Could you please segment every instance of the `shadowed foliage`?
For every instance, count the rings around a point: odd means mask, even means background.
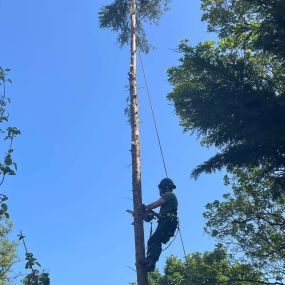
[[[255,168],[244,171],[235,169],[231,178],[225,176],[225,185],[231,185],[233,190],[232,194],[224,194],[224,201],[215,201],[207,205],[207,209],[203,216],[206,218],[206,231],[230,248],[236,257],[243,257],[252,263],[255,267],[263,269],[271,280],[282,282],[285,275],[285,246],[284,242],[285,230],[285,211],[284,194],[275,199],[272,198],[272,186],[275,182],[274,179],[268,178],[264,179],[260,179],[260,169]],[[244,257],[240,254],[245,253]]]
[[[219,285],[225,284],[240,285],[245,285],[263,282],[265,285],[267,281],[263,277],[262,273],[246,263],[240,263],[238,262],[232,263],[225,249],[221,245],[217,245],[215,249],[212,252],[208,251],[204,253],[195,253],[187,255],[186,261],[183,261],[173,256],[169,257],[164,268],[164,274],[161,274],[157,271],[149,275],[149,285]]]
[[[218,44],[210,41],[201,43],[194,47],[190,45],[185,41],[180,44],[179,51],[182,55],[179,66],[169,69],[169,80],[173,86],[173,90],[168,97],[174,104],[177,113],[185,130],[197,133],[203,145],[214,146],[220,150],[217,154],[196,168],[192,173],[195,178],[203,172],[209,173],[227,167],[229,171],[235,167],[263,167],[263,175],[274,176],[277,182],[284,179],[285,155],[285,72],[283,46],[285,41],[283,21],[280,16],[280,11],[285,1],[269,1],[271,5],[265,5],[264,1],[242,1],[204,0],[202,6],[204,10],[203,19],[209,22],[209,30],[218,32],[220,40]],[[266,33],[265,27],[273,29],[277,34]],[[267,46],[268,41],[274,42],[274,46]],[[276,38],[265,40],[266,36],[271,36]]]

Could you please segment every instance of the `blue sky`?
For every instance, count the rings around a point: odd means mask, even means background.
[[[129,59],[129,47],[119,48],[116,44],[116,34],[99,28],[97,15],[101,6],[111,1],[99,0],[50,0],[0,1],[0,6],[2,25],[0,53],[2,66],[11,68],[10,77],[14,83],[7,89],[13,103],[9,106],[11,123],[21,129],[22,134],[15,143],[15,156],[19,169],[16,177],[9,177],[2,189],[9,197],[9,209],[14,225],[13,239],[21,229],[27,237],[28,246],[46,270],[50,273],[53,285],[112,285],[126,285],[137,277],[127,266],[134,267],[134,237],[131,216],[124,211],[131,208],[131,183],[130,130],[124,111],[126,106]],[[162,18],[159,26],[147,27],[148,38],[157,49],[143,57],[167,163],[169,175],[176,183],[182,234],[187,252],[202,251],[213,248],[215,242],[203,232],[204,221],[202,214],[206,203],[220,198],[225,189],[222,182],[222,174],[204,175],[196,181],[190,178],[190,172],[198,164],[210,157],[215,151],[201,147],[196,137],[182,131],[173,106],[165,97],[172,90],[167,80],[167,68],[178,64],[179,55],[175,50],[181,40],[187,38],[194,44],[200,41],[214,39],[215,35],[207,33],[205,24],[201,22],[200,0],[178,0],[171,3],[169,12]],[[139,67],[138,82],[140,101],[142,156],[143,200],[148,203],[158,198],[157,185],[164,175],[144,85]],[[162,255],[157,267],[162,268],[167,256],[174,255],[183,258],[183,251],[178,238],[169,249]],[[15,269],[15,274],[24,267],[22,262]],[[145,230],[147,239],[150,225],[146,225]],[[19,253],[22,258],[24,253],[20,247]]]

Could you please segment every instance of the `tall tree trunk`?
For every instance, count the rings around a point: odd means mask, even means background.
[[[145,257],[144,234],[143,221],[141,213],[142,213],[142,202],[141,179],[141,170],[140,147],[139,115],[138,108],[137,83],[136,72],[136,61],[137,43],[136,28],[137,24],[136,13],[136,0],[131,0],[131,62],[129,74],[130,92],[131,121],[132,133],[132,145],[131,149],[132,155],[132,180],[133,196],[134,220],[135,247],[136,255],[137,285],[147,285],[147,273],[145,269],[142,265],[140,261]]]

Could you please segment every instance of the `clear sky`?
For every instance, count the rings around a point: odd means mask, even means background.
[[[129,47],[121,49],[116,45],[116,34],[99,28],[97,15],[101,6],[111,2],[104,0],[8,0],[0,0],[0,7],[2,23],[0,53],[1,57],[0,66],[11,68],[10,77],[14,83],[7,89],[13,103],[9,106],[11,123],[21,129],[22,135],[15,141],[15,157],[19,169],[16,177],[9,177],[2,189],[9,197],[10,214],[15,225],[12,237],[14,240],[21,229],[27,237],[28,247],[51,275],[52,285],[113,285],[125,285],[136,279],[136,274],[127,267],[134,267],[134,236],[131,216],[124,211],[132,208],[131,193],[131,182],[130,129],[124,111],[126,106],[129,59]],[[189,38],[192,44],[216,37],[206,32],[206,25],[201,22],[200,0],[176,0],[171,3],[169,12],[162,18],[159,26],[148,27],[147,31],[150,42],[157,48],[144,58],[145,65],[170,177],[174,180],[177,186],[176,192],[180,203],[179,212],[183,237],[187,252],[202,251],[213,248],[215,242],[203,232],[204,222],[202,215],[206,203],[221,197],[225,189],[222,182],[222,174],[204,175],[196,181],[190,178],[190,171],[216,151],[201,148],[196,137],[182,131],[173,106],[165,97],[172,90],[167,80],[167,68],[178,64],[179,55],[175,50],[181,39]],[[144,202],[148,203],[158,198],[157,185],[164,175],[143,81],[139,71],[139,87],[141,122],[143,193]],[[174,255],[184,258],[179,238],[162,255],[157,267],[162,268],[167,256]],[[23,262],[16,267],[16,272],[25,267]],[[149,224],[145,228],[147,239],[149,232]],[[23,259],[23,251],[19,248],[19,254]]]

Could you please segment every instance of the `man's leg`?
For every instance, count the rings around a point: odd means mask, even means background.
[[[165,219],[160,221],[157,228],[154,233],[149,239],[147,243],[148,247],[147,253],[147,257],[145,261],[145,263],[147,267],[147,271],[152,271],[155,269],[155,265],[159,258],[162,251],[162,243],[167,243],[176,230],[177,224],[177,220],[169,219]]]
[[[160,228],[158,225],[158,227],[154,233],[149,239],[147,243],[147,256],[146,261],[147,271],[154,271],[156,262],[157,262],[161,253],[162,249],[161,236]]]
[[[162,245],[158,235],[153,235],[148,241],[147,246],[148,244],[147,257],[148,257],[155,263],[157,262],[161,253],[162,249]]]

